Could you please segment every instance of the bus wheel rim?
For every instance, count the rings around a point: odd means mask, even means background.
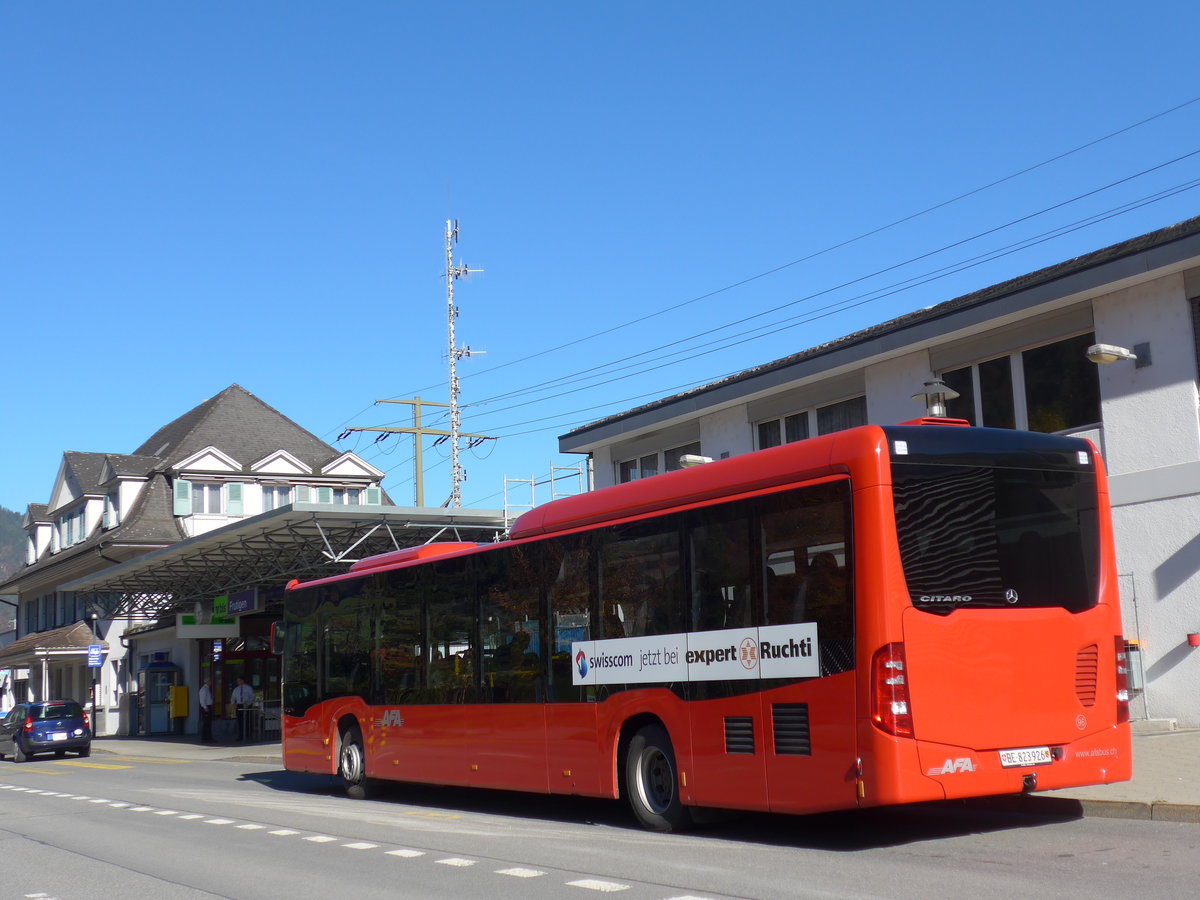
[[[361,780],[363,768],[361,752],[357,743],[350,741],[343,746],[341,757],[342,776],[349,782],[357,782]]]
[[[644,805],[655,813],[662,814],[670,805],[674,796],[674,778],[672,766],[664,753],[657,748],[647,748],[642,758],[637,788]]]

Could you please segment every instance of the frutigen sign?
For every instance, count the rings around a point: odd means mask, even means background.
[[[817,677],[820,673],[816,622],[755,628],[577,642],[571,644],[573,685],[644,684],[697,681]]]

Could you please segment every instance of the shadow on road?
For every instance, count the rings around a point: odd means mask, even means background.
[[[1057,824],[1082,818],[1079,804],[1057,799],[1026,796],[901,806],[796,816],[756,813],[732,813],[717,823],[699,826],[688,833],[693,836],[774,846],[846,852],[854,852],[976,834]],[[624,802],[591,798],[552,796],[492,790],[390,782],[378,784],[371,800],[354,801],[346,799],[335,777],[274,770],[243,774],[242,780],[255,782],[274,790],[308,796],[327,796],[334,802],[399,804],[435,810],[442,814],[476,815],[543,820],[568,824],[640,831]]]

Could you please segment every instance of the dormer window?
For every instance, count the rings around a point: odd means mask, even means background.
[[[221,484],[192,483],[192,513],[198,515],[216,515],[223,513],[223,493]]]
[[[262,485],[263,511],[269,511],[283,507],[291,503],[292,491],[291,487],[286,485]]]
[[[116,491],[105,496],[103,516],[103,529],[109,529],[115,527],[120,524],[119,495]]]
[[[239,516],[243,515],[242,482],[194,482],[184,479],[176,479],[173,486],[174,506],[174,514],[178,516],[205,515],[220,515]]]
[[[83,541],[86,537],[84,510],[80,509],[64,515],[59,518],[56,531],[58,548],[65,549]]]

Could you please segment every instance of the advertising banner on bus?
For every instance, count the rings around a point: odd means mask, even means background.
[[[817,623],[801,623],[775,626],[577,642],[571,643],[572,685],[639,684],[704,681],[817,677],[819,673]]]

